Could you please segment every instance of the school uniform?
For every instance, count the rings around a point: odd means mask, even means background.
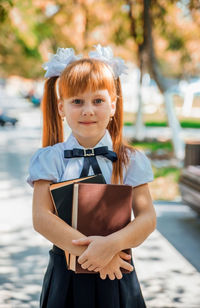
[[[76,274],[72,271],[66,268],[66,260],[63,250],[54,245],[49,251],[49,262],[44,276],[40,300],[40,308],[113,308],[146,308],[135,269],[131,273],[123,274],[122,279],[118,279],[110,280],[108,276],[104,280],[100,278],[100,274]],[[56,183],[62,181],[79,178],[84,166],[84,157],[64,158],[64,150],[71,150],[75,148],[84,149],[78,142],[72,132],[67,140],[64,142],[38,149],[31,158],[29,168],[29,174],[27,181],[33,188],[33,181],[40,179],[49,180]],[[137,150],[130,154],[130,161],[127,168],[124,168],[123,172],[124,184],[131,185],[135,187],[142,184],[153,181],[153,171],[149,160],[143,152]],[[103,155],[97,155],[96,159],[107,184],[111,184],[112,166],[112,161]],[[113,151],[112,140],[109,132],[106,128],[105,134],[94,148],[107,146],[109,151]],[[88,175],[93,175],[94,171],[90,165]],[[132,265],[134,266],[133,260],[131,260]]]

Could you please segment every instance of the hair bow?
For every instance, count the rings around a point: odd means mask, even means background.
[[[62,72],[69,64],[82,58],[82,55],[75,55],[74,49],[72,48],[58,48],[56,54],[49,54],[49,61],[44,63],[42,66],[46,71],[45,76],[47,78],[55,76],[60,76]],[[92,58],[100,60],[110,65],[113,71],[114,75],[116,79],[123,73],[127,74],[127,71],[125,71],[129,68],[125,65],[124,60],[118,57],[114,57],[113,54],[111,47],[103,47],[99,44],[95,46],[96,50],[97,51],[93,51],[89,52],[89,57]]]
[[[49,54],[49,61],[44,63],[42,66],[46,71],[45,76],[47,78],[55,76],[60,76],[61,72],[66,68],[66,66],[75,61],[80,59],[81,57],[81,55],[77,56],[75,55],[74,50],[73,48],[58,48],[56,54]]]
[[[93,51],[89,52],[90,59],[91,58],[97,59],[109,64],[112,68],[114,73],[115,78],[117,78],[123,73],[125,73],[126,75],[128,67],[125,65],[124,60],[118,57],[114,57],[113,54],[111,47],[103,47],[99,44],[93,47],[97,48],[96,49],[96,51]]]

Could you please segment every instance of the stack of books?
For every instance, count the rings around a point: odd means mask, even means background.
[[[82,233],[86,236],[90,236],[94,235],[99,236],[106,236],[123,228],[131,221],[132,201],[132,186],[128,185],[106,184],[105,180],[102,174],[81,178],[50,184],[50,192],[55,209],[57,215],[68,224]],[[66,251],[65,252],[67,268],[74,271],[77,273],[96,273],[95,271],[91,271],[82,268],[78,261],[78,256],[73,255]],[[123,250],[123,251],[131,255],[131,248]],[[127,273],[130,272],[122,268],[122,273]],[[131,263],[131,259],[127,262]]]

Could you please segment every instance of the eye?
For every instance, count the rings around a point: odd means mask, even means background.
[[[100,104],[104,101],[103,100],[102,98],[98,98],[94,100],[96,102],[94,103]]]
[[[71,102],[74,103],[75,105],[79,105],[84,101],[80,99],[75,99]]]

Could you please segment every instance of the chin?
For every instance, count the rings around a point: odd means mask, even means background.
[[[100,134],[93,129],[93,131],[91,128],[90,130],[84,131],[82,131],[79,133],[78,134],[81,138],[90,139],[90,138],[94,140],[95,139],[99,139]]]

